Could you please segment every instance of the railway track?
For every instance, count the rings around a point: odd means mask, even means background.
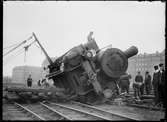
[[[163,108],[156,107],[145,105],[131,104],[126,104],[127,106],[134,107],[142,109],[152,110],[157,111],[165,111],[165,109]]]
[[[67,115],[70,119],[71,120],[105,120],[107,119],[101,116],[99,116],[95,114],[91,113],[81,110],[77,109],[73,107],[62,105],[64,104],[52,103],[45,103],[47,104],[40,103],[42,104],[49,107],[54,109],[58,111],[63,114]]]
[[[136,120],[136,121],[140,120],[140,118],[134,117],[132,113],[132,115],[126,114],[126,115],[122,113],[118,113],[115,111],[109,110],[86,104],[74,101],[69,102],[71,103],[59,103],[47,102],[43,103],[41,102],[33,104],[21,104],[14,102],[16,103],[6,105],[6,107],[10,114],[13,121],[14,120],[132,120],[132,121]],[[7,120],[11,120],[12,119],[7,119]],[[138,106],[134,106],[132,107],[136,107]]]
[[[14,104],[7,105],[8,109],[9,108],[11,109],[7,111],[11,114],[9,115],[13,114],[12,120],[133,120],[135,119],[120,116],[112,114],[106,111],[99,110],[94,108],[93,109],[85,105],[86,106],[81,105],[81,103],[73,102],[70,104],[65,104],[67,105],[55,103],[40,103],[42,102],[35,104],[20,104],[15,102]],[[9,118],[8,120],[10,120]]]
[[[2,106],[4,107],[3,110],[3,120],[43,120],[43,118],[42,118],[30,110],[25,107],[24,107],[21,105],[15,102],[15,103],[4,105]],[[4,111],[6,110],[7,115],[4,115]]]
[[[10,112],[9,116],[11,116],[9,119],[9,117],[4,118],[4,120],[71,120],[71,118],[68,118],[66,115],[62,114],[56,110],[41,103],[35,104],[26,104],[22,105],[18,103],[14,102],[16,103],[6,105],[7,109],[5,108],[8,112],[9,114]]]
[[[64,114],[61,113],[55,109],[53,109],[53,108],[46,105],[42,103],[38,103],[34,104],[30,104],[24,105],[25,107],[32,111],[36,114],[42,118],[42,120],[71,120],[71,118],[70,118]]]
[[[96,117],[95,118],[96,120],[100,120],[98,119],[103,120],[137,120],[139,119],[123,115],[117,113],[116,115],[116,113],[107,111],[96,107],[81,103],[73,101],[72,100],[71,104],[64,104],[52,103],[48,104],[53,107],[56,106],[58,108],[68,109],[76,111],[80,113],[83,113],[87,115],[86,117],[88,118],[88,116]],[[89,120],[92,120],[92,118],[89,118]],[[79,121],[81,118],[80,116]]]
[[[121,114],[114,111],[108,111],[101,108],[86,104],[85,104],[78,102],[72,101],[72,105],[73,104],[77,105],[75,104],[85,107],[87,109],[89,109],[91,111],[95,110],[94,111],[98,113],[96,114],[102,114],[102,115],[110,118],[110,120],[140,120],[137,118],[133,118],[135,117],[125,115],[121,113]]]

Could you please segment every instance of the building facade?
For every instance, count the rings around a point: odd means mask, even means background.
[[[12,82],[12,78],[8,76],[3,76],[3,83],[11,83]]]
[[[38,80],[40,79],[42,74],[42,70],[41,67],[29,66],[15,66],[17,67],[13,68],[12,77],[12,83],[25,84],[26,86],[27,82],[26,81],[29,75],[30,73],[32,78],[33,80],[33,81],[32,85],[37,85]]]
[[[33,85],[37,85],[37,82],[40,80],[45,78],[46,74],[50,73],[49,72],[49,69],[48,71],[47,67],[49,63],[47,59],[46,59],[42,62],[41,67],[31,66],[17,66],[13,68],[12,75],[12,83],[23,84],[27,85],[25,84],[27,84],[27,79],[30,74],[31,74],[31,76],[33,80],[32,86]],[[56,57],[55,58],[51,58],[53,62],[54,60],[55,62]]]
[[[131,81],[134,81],[135,77],[136,76],[138,71],[140,71],[142,76],[143,76],[144,79],[145,73],[146,71],[150,71],[149,72],[152,77],[154,72],[154,66],[156,65],[160,65],[158,64],[163,63],[165,66],[165,51],[164,49],[161,53],[157,52],[152,54],[145,54],[147,53],[137,55],[130,58],[129,58],[128,62],[129,64],[127,72],[132,75],[132,77]]]

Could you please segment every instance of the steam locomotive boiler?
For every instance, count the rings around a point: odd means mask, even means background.
[[[101,97],[102,96],[106,98],[111,98],[115,92],[115,91],[117,87],[117,81],[121,75],[122,75],[126,72],[128,65],[128,58],[132,57],[138,53],[138,49],[134,46],[133,46],[128,49],[124,51],[122,51],[119,49],[108,46],[100,50],[94,39],[91,37],[93,33],[91,32],[88,37],[88,42],[84,44],[79,45],[71,49],[63,55],[58,58],[53,62],[52,61],[49,57],[46,52],[40,44],[35,35],[34,33],[34,36],[44,52],[50,64],[48,66],[49,70],[49,74],[46,77],[53,80],[55,86],[60,88],[64,88],[66,92],[69,96],[80,96],[77,98],[82,98],[87,101],[89,100],[87,99],[96,99],[100,96]]]

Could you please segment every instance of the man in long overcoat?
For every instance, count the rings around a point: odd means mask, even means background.
[[[154,98],[155,105],[159,103],[160,102],[159,95],[159,81],[160,83],[159,79],[160,81],[160,76],[158,66],[156,66],[158,65],[154,66],[154,70],[156,71],[154,71],[152,83],[154,91],[155,99]]]

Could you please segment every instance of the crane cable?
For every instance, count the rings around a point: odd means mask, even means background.
[[[5,56],[20,46],[28,41],[32,38],[32,36],[30,37],[26,40],[25,40],[19,44],[15,47],[13,48],[3,55],[4,56]]]
[[[20,51],[24,52],[24,49],[23,48],[19,49],[17,52],[10,54],[12,55],[9,55],[2,59],[5,60],[6,60],[16,55],[20,52],[22,52]]]
[[[28,41],[34,37],[34,35],[33,35],[31,36],[26,40],[25,40],[19,44],[15,47],[13,48],[2,56],[5,56],[20,46]],[[31,45],[37,41],[35,39],[33,42],[26,46],[24,46],[24,57],[24,62],[26,62],[26,53]],[[15,57],[21,54],[22,53],[23,53],[22,51],[21,53],[20,53],[17,55]],[[36,45],[39,49],[41,47],[39,47]],[[13,45],[9,47],[15,46]],[[20,51],[19,49],[18,53]],[[16,44],[15,43],[15,45],[16,45]],[[22,49],[21,48],[21,50],[22,50]]]
[[[26,62],[26,52],[27,52],[29,47],[34,43],[37,41],[33,41],[33,42],[26,46],[24,46],[24,52],[25,50],[24,58],[24,62]]]
[[[3,50],[10,48],[18,44],[18,43],[11,45],[7,47],[3,48]]]
[[[23,49],[23,48],[19,50],[20,51],[16,51],[18,52],[13,55],[7,58],[10,59],[4,62],[3,60],[3,65],[5,65],[10,61],[16,57],[24,52]]]
[[[35,42],[35,46],[40,49],[40,53],[43,54],[42,50]]]

